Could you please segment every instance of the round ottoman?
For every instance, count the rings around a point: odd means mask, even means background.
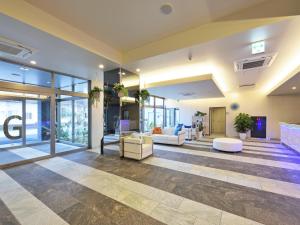
[[[242,151],[243,144],[241,140],[230,138],[215,138],[213,141],[213,148],[219,150],[229,152],[237,152]]]

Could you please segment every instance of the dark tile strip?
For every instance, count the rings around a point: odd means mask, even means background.
[[[145,164],[131,160],[121,159],[117,156],[113,155],[108,155],[100,157],[94,153],[85,152],[71,155],[63,156],[70,160],[101,170],[154,187],[213,207],[266,224],[279,225],[296,225],[300,219],[300,199],[293,198],[242,186],[207,178],[184,173],[168,169]]]
[[[166,151],[155,149],[154,156],[163,158],[182,162],[214,168],[232,171],[241,173],[251,175],[273,179],[283,181],[300,184],[300,171],[296,170],[287,169],[267,166],[248,163],[241,162],[237,161],[213,158],[212,157],[200,156],[193,155],[182,153]]]
[[[130,224],[135,225],[147,224],[152,225],[160,225],[163,224],[146,215],[122,204],[101,194],[83,186],[36,164],[30,164],[22,166],[16,167],[5,170],[6,173],[36,197],[67,222],[73,225],[111,225],[126,225]]]
[[[226,154],[248,157],[265,159],[277,161],[288,162],[299,164],[300,164],[300,159],[290,158],[286,157],[282,157],[278,156],[254,154],[246,152],[239,152],[233,153],[229,152],[224,152],[216,150],[211,147],[206,148],[206,147],[194,146],[186,145],[181,145],[183,146],[178,146],[178,147],[191,150],[199,151],[212,152],[222,154]]]
[[[2,200],[0,198],[0,225],[20,225],[20,224],[15,217],[10,211]],[[1,184],[4,185],[6,184]]]

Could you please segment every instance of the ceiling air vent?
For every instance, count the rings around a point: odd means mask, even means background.
[[[17,42],[6,39],[7,38],[0,37],[0,56],[11,56],[20,58],[25,59],[29,57],[33,54],[34,50],[28,47],[26,47],[21,44]]]
[[[271,65],[275,59],[277,55],[278,54],[268,54],[266,55],[262,55],[245,59],[236,61],[234,63],[234,68],[235,72],[243,71],[247,70],[256,69],[267,67]]]

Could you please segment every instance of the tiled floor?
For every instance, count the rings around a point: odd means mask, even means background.
[[[153,156],[141,162],[125,159],[120,159],[118,155],[118,145],[107,145],[105,151],[105,156],[100,156],[91,151],[81,152],[4,170],[0,174],[0,224],[52,225],[61,224],[91,225],[106,224],[146,225],[150,224],[235,225],[261,224],[284,225],[296,225],[300,223],[300,154],[279,144],[267,143],[246,142],[243,152],[233,154],[218,152],[212,149],[210,142],[190,142],[180,147],[161,145],[155,145],[155,151]]]
[[[41,145],[37,145],[29,147],[22,147],[14,149],[6,150],[2,149],[1,151],[0,149],[0,165],[3,165],[16,162],[22,161],[28,159],[32,159],[50,155],[50,144],[39,144]],[[61,143],[56,143],[56,153],[65,152],[78,149],[79,147]]]

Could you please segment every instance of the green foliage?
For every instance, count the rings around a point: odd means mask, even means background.
[[[149,99],[150,95],[151,94],[147,91],[149,90],[144,89],[140,91],[137,91],[135,94],[135,99],[136,103],[140,103],[143,104],[144,102],[145,101]]]
[[[92,105],[96,104],[95,103],[100,101],[100,94],[103,90],[100,88],[96,86],[91,90],[90,90],[89,94],[89,98],[91,102]]]
[[[251,129],[253,124],[253,122],[251,118],[248,114],[244,113],[241,113],[237,115],[234,122],[234,126],[235,128],[238,133],[245,133]]]
[[[198,129],[200,132],[203,131],[204,127],[203,128],[203,124],[204,123],[200,122],[198,128]]]
[[[113,87],[113,89],[119,96],[120,92],[123,96],[128,96],[128,91],[124,86],[123,84],[119,83],[115,83]]]
[[[199,116],[202,117],[208,114],[200,111],[197,111],[195,114],[195,116]]]

